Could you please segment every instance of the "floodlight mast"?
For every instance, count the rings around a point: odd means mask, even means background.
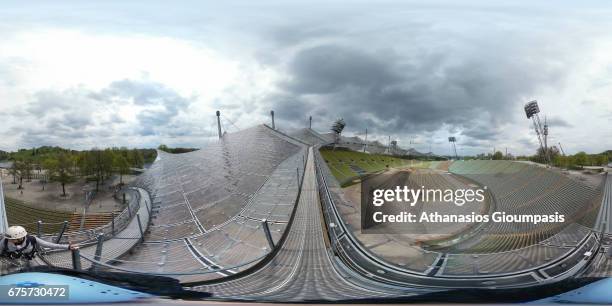
[[[452,146],[454,150],[455,159],[458,160],[458,156],[456,148],[456,137],[452,136],[448,138],[449,142],[452,143]]]
[[[536,100],[534,100],[527,103],[524,107],[525,112],[528,119],[532,119],[534,126],[539,142],[541,150],[543,151],[545,160],[547,165],[550,164],[550,159],[548,150],[547,145],[548,127],[546,121],[545,122],[544,126],[542,125],[538,114],[540,110]]]

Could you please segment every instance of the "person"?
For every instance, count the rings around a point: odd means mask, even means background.
[[[39,250],[43,248],[49,249],[66,250],[73,250],[78,249],[79,246],[71,243],[67,244],[60,244],[52,243],[28,234],[25,228],[21,226],[10,226],[0,241],[0,257],[8,260],[12,266],[17,268],[28,267],[30,266],[30,261],[34,259]]]

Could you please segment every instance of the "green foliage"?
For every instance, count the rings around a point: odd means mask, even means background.
[[[30,160],[32,163],[35,170],[36,168],[42,164],[44,160],[51,158],[55,159],[62,153],[77,157],[77,161],[83,159],[82,155],[87,155],[87,154],[98,150],[98,149],[79,151],[66,149],[59,147],[42,146],[44,147],[28,149],[20,149],[16,152],[7,153],[7,159],[14,161],[19,160]],[[126,156],[132,167],[142,168],[145,163],[150,163],[154,161],[156,157],[156,149],[138,149],[116,148],[109,148],[114,153],[119,152],[125,156]],[[0,150],[0,160],[3,160],[2,154]]]
[[[605,152],[601,154],[588,154],[584,152],[579,152],[574,155],[562,156],[556,156],[553,160],[553,165],[558,167],[570,169],[579,169],[585,166],[603,166],[609,163],[610,158]]]
[[[126,175],[130,173],[130,165],[126,157],[122,154],[116,154],[113,161],[114,167],[119,174],[120,176],[120,184],[123,185],[123,175]]]
[[[589,164],[589,156],[584,152],[579,152],[573,156],[573,164],[579,165],[580,166],[584,166]]]
[[[157,156],[157,151],[154,149],[134,149],[136,150],[141,154],[142,154],[144,160],[144,164],[149,164],[154,162]]]
[[[22,159],[14,160],[10,172],[13,175],[14,179],[18,180],[19,186],[18,188],[21,189],[23,188],[23,180],[25,179],[30,182],[33,168],[33,163],[31,157],[25,157]]]
[[[503,153],[500,151],[496,151],[493,155],[492,159],[495,160],[500,160],[504,159]]]
[[[58,155],[57,159],[53,159],[49,158],[44,163],[46,169],[49,177],[52,181],[59,182],[62,186],[62,195],[66,197],[65,184],[75,181],[75,176],[73,172],[74,157],[64,153]]]
[[[158,149],[165,152],[169,152],[169,147],[167,145],[163,144],[162,144],[158,146]]]
[[[166,145],[163,144],[158,147],[159,150],[169,153],[176,154],[191,152],[199,149],[193,148],[179,148],[181,147],[175,148],[171,148]]]
[[[381,154],[370,154],[359,152],[338,149],[334,150],[330,149],[321,149],[320,152],[332,173],[343,187],[351,184],[353,180],[359,177],[360,173],[356,172],[356,168],[365,171],[361,175],[373,173],[385,170],[392,167],[402,167],[413,163],[411,161]],[[418,161],[418,164],[412,166],[424,165],[426,164]]]
[[[64,188],[63,196],[65,193],[65,184],[75,181],[79,177],[83,177],[88,181],[96,181],[96,190],[100,183],[115,174],[121,175],[121,182],[124,175],[129,173],[132,167],[137,168],[143,168],[146,163],[154,162],[157,150],[149,149],[108,148],[103,150],[97,149],[82,151],[69,150],[58,147],[42,147],[30,149],[21,149],[16,152],[8,153],[9,159],[14,162],[9,172],[13,177],[14,183],[19,183],[21,188],[24,179],[31,180],[33,170],[45,170],[48,178],[53,181],[60,182]]]
[[[145,159],[142,152],[139,150],[135,149],[130,151],[126,155],[126,162],[128,162],[128,166],[132,166],[138,168],[142,168],[144,167]]]

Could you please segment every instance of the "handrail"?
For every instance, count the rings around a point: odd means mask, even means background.
[[[75,231],[68,231],[63,234],[62,241],[66,241],[77,242],[82,244],[86,243],[95,242],[97,234],[103,233],[107,239],[113,236],[113,231],[118,232],[129,224],[131,217],[130,211],[137,211],[140,206],[140,194],[136,191],[136,200],[132,199],[125,208],[110,221],[106,224],[90,229]],[[45,234],[40,238],[55,238],[59,235],[56,233],[54,234]],[[78,236],[84,236],[82,240],[75,240],[73,239]],[[55,223],[43,223],[40,225],[55,225]],[[134,190],[132,186],[127,188]]]
[[[102,266],[109,269],[118,270],[124,272],[133,273],[143,275],[173,276],[205,275],[210,274],[222,272],[226,272],[249,265],[253,263],[261,260],[265,258],[269,254],[266,254],[246,262],[233,266],[220,269],[215,269],[206,271],[190,272],[149,272],[137,271],[108,264],[99,260],[93,259],[79,253],[79,257],[84,259],[92,263],[93,265]]]

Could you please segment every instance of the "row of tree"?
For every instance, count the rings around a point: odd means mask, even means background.
[[[553,166],[569,169],[580,169],[586,166],[604,166],[611,162],[612,162],[612,151],[606,151],[599,154],[589,154],[585,152],[579,152],[573,155],[564,155],[556,146],[548,147],[548,152],[540,148],[537,151],[535,155],[529,156],[520,156],[516,159],[525,160],[541,163],[546,163],[549,159]]]
[[[96,191],[99,191],[99,185],[116,173],[120,176],[120,184],[123,185],[123,176],[130,173],[132,168],[143,168],[145,163],[154,160],[155,150],[149,149],[132,149],[122,148],[96,149],[85,151],[77,151],[54,147],[45,147],[26,150],[21,150],[10,154],[9,158],[13,163],[10,170],[14,183],[19,183],[19,189],[23,189],[23,180],[30,181],[36,171],[42,183],[43,189],[47,180],[58,182],[62,185],[62,195],[66,197],[65,185],[81,178],[96,182]]]
[[[186,153],[198,150],[199,149],[193,148],[183,148],[179,147],[173,148],[166,146],[168,145],[162,144],[159,147],[158,145],[158,150],[160,150],[168,153],[177,154]]]
[[[610,156],[603,154],[588,154],[584,152],[580,152],[576,154],[564,156],[565,155],[557,155],[552,158],[552,162],[554,166],[571,169],[581,168],[585,166],[602,166],[607,165],[610,161]]]

